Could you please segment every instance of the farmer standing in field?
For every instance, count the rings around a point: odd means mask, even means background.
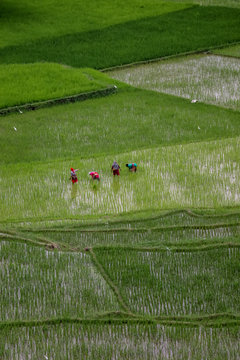
[[[95,179],[99,181],[100,181],[100,178],[98,172],[94,171],[88,173],[90,174],[88,175],[92,176],[92,180],[96,180]]]
[[[137,170],[137,164],[135,163],[130,163],[126,164],[126,167],[128,167],[129,171],[134,172],[138,171]]]
[[[119,165],[116,161],[114,161],[112,166],[112,170],[114,177],[115,175],[119,176],[120,175],[119,172],[120,168],[121,169]]]
[[[70,176],[69,181],[71,179],[72,180],[72,184],[79,182],[78,181],[78,179],[76,173],[79,169],[75,169],[71,168],[71,178]]]

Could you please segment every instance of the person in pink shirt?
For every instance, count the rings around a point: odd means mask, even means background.
[[[92,176],[92,179],[95,180],[95,179],[99,181],[100,181],[100,178],[98,172],[93,171],[88,173],[90,174],[88,175]]]

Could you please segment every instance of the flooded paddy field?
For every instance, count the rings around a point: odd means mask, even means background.
[[[21,218],[25,220],[33,217],[58,218],[77,217],[85,215],[111,215],[147,209],[206,208],[239,206],[240,198],[239,137],[217,141],[162,147],[157,149],[141,150],[119,155],[116,157],[122,168],[120,176],[115,178],[111,173],[110,166],[112,162],[112,157],[100,157],[81,161],[81,167],[78,173],[79,182],[75,186],[70,183],[68,176],[68,162],[52,162],[48,164],[34,165],[30,168],[17,165],[1,166],[1,186],[3,190],[0,195],[1,205],[1,219],[12,219]],[[125,164],[133,159],[138,163],[138,173],[131,173],[126,169]],[[92,170],[99,170],[101,181],[95,185],[87,173]],[[9,171],[13,172],[18,171],[18,180],[6,176]]]
[[[93,266],[88,256],[81,253],[65,253],[48,251],[43,248],[21,244],[16,242],[0,241],[1,290],[1,300],[0,313],[1,321],[12,320],[19,320],[42,319],[71,316],[88,316],[93,313],[114,310],[120,310],[114,294],[110,290],[109,286],[96,270]]]
[[[239,336],[240,314],[239,294],[240,248],[240,86],[239,23],[240,1],[233,0],[132,0],[67,2],[62,6],[55,0],[38,3],[27,0],[22,3],[12,0],[0,5],[1,15],[7,19],[2,25],[0,69],[3,86],[2,106],[16,106],[17,113],[2,116],[0,127],[0,283],[0,360],[41,360],[89,359],[133,360],[178,359],[198,360],[213,359],[240,360]],[[17,107],[23,103],[105,88],[112,87],[112,95],[69,104],[59,105],[27,112]],[[120,176],[113,177],[111,166],[115,159],[120,165]],[[70,167],[77,168],[78,184],[71,184]],[[137,172],[129,172],[126,163],[138,163]],[[89,174],[92,170],[100,174],[100,182],[93,181]],[[150,65],[128,66],[140,61],[150,61]],[[106,71],[113,66],[122,67],[125,63],[123,70]]]
[[[240,111],[240,59],[236,58],[207,55],[195,55],[193,56],[181,57],[177,59],[166,60],[154,63],[121,69],[107,73],[114,78],[122,81],[134,86],[178,96],[193,100],[225,107]]]
[[[192,315],[222,313],[229,312],[234,313],[238,313],[240,309],[238,296],[239,292],[238,272],[239,270],[240,248],[219,249],[194,252],[178,252],[168,249],[162,251],[150,252],[152,251],[122,250],[119,254],[119,249],[115,249],[95,249],[95,252],[106,272],[119,288],[123,297],[132,311],[137,314],[156,316]]]
[[[16,328],[1,330],[1,335],[2,341],[0,345],[0,355],[2,360],[14,359],[19,360],[23,359],[27,353],[30,360],[39,358],[53,360],[57,359],[61,360],[83,358],[87,360],[94,359],[104,360],[107,358],[117,360],[123,359],[133,360],[156,359],[160,358],[164,360],[175,359],[194,359],[199,360],[211,358],[214,354],[215,358],[228,360],[237,359],[240,351],[239,342],[239,329],[232,328],[189,328],[173,327],[158,325],[130,324],[76,324],[64,324],[56,326],[41,326]]]

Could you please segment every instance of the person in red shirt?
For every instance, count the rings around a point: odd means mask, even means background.
[[[95,180],[95,179],[99,181],[100,181],[100,178],[98,172],[93,171],[88,173],[90,174],[88,175],[92,176],[92,179]]]
[[[119,176],[120,175],[119,172],[120,168],[121,169],[117,162],[115,161],[114,161],[112,166],[112,170],[114,177],[115,175]]]
[[[70,179],[71,179],[73,184],[78,182],[78,179],[76,173],[79,169],[75,169],[71,168],[71,175]]]

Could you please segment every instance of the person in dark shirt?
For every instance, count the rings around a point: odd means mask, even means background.
[[[114,177],[115,175],[119,176],[120,175],[119,170],[121,169],[119,165],[116,161],[114,161],[112,166],[112,170]]]

